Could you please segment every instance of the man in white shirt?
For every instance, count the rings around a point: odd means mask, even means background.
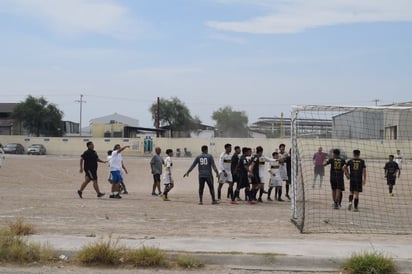
[[[221,198],[221,190],[223,186],[224,182],[229,184],[228,190],[228,194],[232,199],[233,191],[233,178],[231,170],[231,164],[232,156],[231,154],[232,148],[231,144],[227,144],[224,146],[225,150],[220,156],[219,169],[220,167],[219,177],[218,196],[218,200],[222,199]]]
[[[122,198],[120,195],[120,187],[123,180],[121,173],[121,171],[123,167],[123,163],[122,156],[120,153],[125,149],[130,147],[129,145],[122,147],[118,144],[116,144],[112,152],[111,157],[109,161],[111,177],[112,181],[111,180],[112,188],[112,192],[109,198],[113,198],[118,199]]]

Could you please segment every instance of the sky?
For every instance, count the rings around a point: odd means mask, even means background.
[[[152,127],[153,123],[149,107],[159,97],[169,99],[177,96],[204,124],[213,125],[212,113],[229,104],[235,111],[245,111],[251,124],[260,117],[289,116],[293,105],[373,105],[412,101],[412,1],[407,0],[151,0],[0,0],[0,102],[22,102],[29,95],[45,98],[64,112],[64,119],[78,122],[80,118],[80,94],[86,102],[82,106],[82,125],[87,125],[91,119],[115,113],[139,119],[141,127]]]

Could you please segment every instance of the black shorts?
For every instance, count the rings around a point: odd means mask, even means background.
[[[334,178],[336,179],[330,180],[330,182],[332,190],[341,189],[339,190],[343,191],[345,190],[344,181],[343,179],[338,179]]]
[[[315,176],[318,175],[323,177],[325,174],[325,170],[324,166],[322,166],[316,165],[314,168],[314,174]]]
[[[249,179],[247,175],[245,176],[240,176],[239,179],[238,184],[238,188],[241,189],[247,187],[249,187]]]
[[[396,177],[393,177],[389,178],[388,176],[387,181],[387,185],[395,185],[396,181]]]
[[[154,182],[160,182],[161,181],[160,176],[160,174],[153,174],[153,178]]]
[[[363,186],[362,181],[350,181],[350,191],[353,192],[362,192],[363,190]]]
[[[85,176],[89,178],[89,179],[93,181],[97,180],[97,169],[95,170],[84,170],[85,174]]]

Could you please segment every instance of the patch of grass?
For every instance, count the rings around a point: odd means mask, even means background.
[[[34,226],[25,222],[23,217],[19,217],[16,221],[9,224],[9,229],[11,233],[11,234],[20,236],[31,235],[35,233]]]
[[[0,261],[12,263],[31,263],[35,262],[44,263],[58,260],[57,259],[57,255],[48,244],[44,245],[29,243],[22,236],[18,235],[14,235],[14,231],[6,230],[0,230]]]
[[[393,258],[388,257],[380,253],[376,252],[369,253],[369,252],[358,254],[353,254],[349,259],[344,262],[344,267],[348,274],[387,274],[396,273],[396,269],[395,264]]]
[[[203,265],[198,259],[188,256],[180,256],[177,258],[177,262],[176,262],[179,267],[187,269],[198,268],[202,267]]]
[[[132,264],[136,267],[150,267],[165,266],[166,264],[165,252],[157,248],[151,247],[146,247],[144,246],[140,248],[135,250],[128,250],[126,256],[126,262]]]
[[[105,241],[102,240],[98,242],[87,245],[81,248],[77,254],[76,258],[78,262],[82,264],[89,265],[116,265],[120,264],[125,253],[125,247],[119,247],[117,241],[113,242],[110,236],[109,240]]]
[[[89,233],[91,234],[87,234],[86,237],[92,237],[92,238],[96,237],[96,234],[94,233]]]

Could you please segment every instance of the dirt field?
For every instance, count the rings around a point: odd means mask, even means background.
[[[172,201],[165,202],[159,197],[151,196],[152,179],[149,164],[150,158],[125,158],[124,162],[130,172],[124,177],[130,193],[119,200],[109,199],[108,195],[98,200],[91,184],[86,189],[83,194],[84,199],[80,199],[76,192],[84,178],[79,172],[79,158],[75,157],[7,155],[0,173],[0,225],[4,225],[20,216],[35,226],[38,234],[74,235],[83,236],[91,235],[102,236],[112,235],[120,238],[143,239],[150,237],[161,238],[209,237],[261,239],[267,238],[274,239],[352,239],[366,240],[370,239],[397,242],[412,241],[411,236],[402,236],[363,234],[301,234],[290,221],[290,202],[266,202],[256,205],[241,204],[232,206],[226,198],[219,205],[210,205],[210,196],[206,186],[203,206],[198,205],[198,194],[197,171],[193,171],[188,179],[182,177],[193,159],[175,158],[174,169],[175,186],[169,196]],[[108,193],[111,187],[107,181],[108,167],[101,163],[98,171],[100,188],[104,192]],[[226,186],[222,195],[226,197]]]

